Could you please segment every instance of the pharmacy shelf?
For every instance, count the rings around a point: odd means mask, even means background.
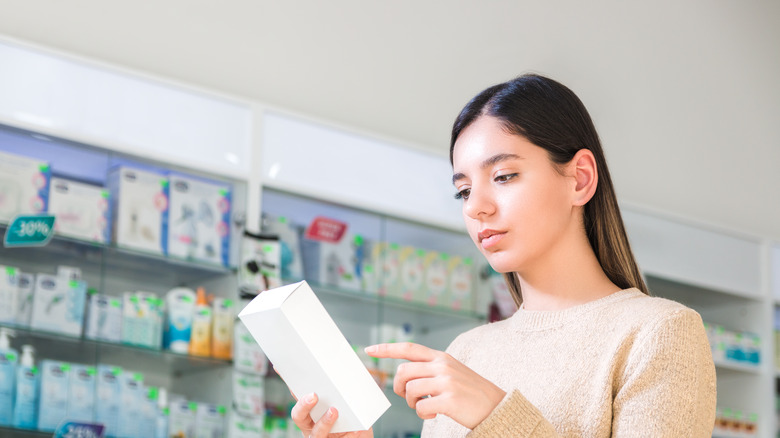
[[[750,434],[746,433],[738,432],[729,432],[717,431],[713,433],[712,438],[754,438],[760,436],[755,433]]]
[[[13,428],[9,427],[4,427],[0,426],[0,436],[10,438],[35,438],[52,437],[53,434],[50,432],[46,432],[34,430]]]
[[[110,342],[99,341],[30,329],[12,324],[2,323],[0,327],[12,328],[16,334],[13,344],[18,346],[28,344],[35,348],[37,361],[48,359],[75,363],[96,364],[101,363],[118,366],[130,370],[135,370],[145,373],[169,374],[176,377],[194,373],[231,367],[231,360],[195,356],[168,351]]]
[[[0,256],[0,263],[22,268],[31,265],[52,267],[76,260],[82,270],[101,272],[123,272],[148,278],[169,279],[176,283],[185,284],[195,284],[216,276],[231,275],[235,273],[235,268],[176,258],[153,253],[118,247],[113,244],[103,244],[57,235],[44,247],[29,247],[5,248]],[[4,236],[8,228],[6,224],[0,224],[0,236]]]
[[[757,365],[726,360],[719,360],[714,362],[716,369],[724,371],[731,371],[747,373],[754,374],[761,374],[761,370],[760,365]]]

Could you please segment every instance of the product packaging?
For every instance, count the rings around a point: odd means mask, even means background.
[[[229,421],[229,438],[255,438],[263,436],[264,430],[264,424],[265,420],[264,416],[246,416],[241,414],[235,410],[231,410]]]
[[[16,323],[19,295],[19,270],[13,267],[0,265],[0,323]]]
[[[472,258],[452,257],[449,264],[449,307],[454,310],[459,311],[470,311],[474,310],[473,294],[474,270]]]
[[[179,287],[181,288],[175,288],[168,292],[166,296],[167,308],[167,321],[165,325],[165,347],[177,353],[187,354],[189,350],[196,296],[195,292],[188,288]]]
[[[312,410],[312,418],[316,421],[332,406],[339,410],[339,417],[331,431],[335,433],[368,429],[390,407],[390,403],[362,363],[307,283],[303,281],[261,293],[239,313],[239,317],[274,365],[276,369],[295,395],[301,397],[312,392],[319,394],[319,402]]]
[[[278,237],[273,235],[256,234],[245,232],[241,242],[240,264],[238,273],[240,290],[254,296],[259,292],[281,286],[282,282],[281,273],[281,249]]]
[[[234,371],[233,374],[233,406],[239,413],[245,416],[263,416],[265,411],[264,376]]]
[[[231,359],[232,355],[232,351],[233,331],[236,314],[235,305],[233,300],[222,298],[216,298],[213,303],[213,318],[212,347],[211,356],[216,358],[225,359]]]
[[[170,175],[170,199],[168,245],[168,254],[176,257],[229,266],[230,243],[231,185],[204,181],[181,175]]]
[[[95,421],[105,425],[105,432],[106,436],[117,436],[118,428],[118,420],[121,403],[121,382],[123,371],[120,367],[101,364],[97,367],[96,398],[96,402]]]
[[[61,422],[66,419],[69,394],[71,371],[70,363],[48,360],[41,361],[41,389],[40,402],[38,412],[38,429],[44,431],[54,431]]]
[[[9,426],[12,424],[15,392],[15,383],[17,371],[17,366],[19,358],[18,351],[11,348],[10,337],[14,336],[14,332],[4,327],[0,327],[0,426]]]
[[[37,426],[37,415],[40,393],[40,370],[35,366],[34,353],[34,348],[30,345],[22,345],[22,356],[17,368],[16,383],[16,394],[13,412],[13,425],[16,428],[27,429],[35,429]]]
[[[48,208],[51,171],[48,163],[19,155],[0,152],[0,222],[9,222],[16,216],[20,214],[34,214],[46,212]]]
[[[372,252],[373,264],[380,270],[379,275],[380,278],[378,290],[378,295],[383,296],[396,296],[400,295],[401,270],[400,267],[400,246],[394,243],[380,242],[375,244]]]
[[[144,405],[146,400],[145,388],[143,384],[143,375],[139,373],[135,373],[125,372],[119,380],[120,384],[120,396],[121,404],[118,412],[117,433],[118,437],[132,437],[139,436],[139,419],[144,409]]]
[[[16,324],[23,327],[29,327],[31,319],[35,285],[35,277],[33,274],[20,272],[18,278],[17,312],[16,315]]]
[[[122,298],[108,296],[101,294],[91,293],[88,300],[87,319],[85,334],[85,338],[111,342],[121,342],[122,338],[122,321],[123,317],[122,306]]]
[[[431,251],[426,254],[424,265],[425,279],[423,289],[424,294],[421,301],[431,306],[438,306],[443,305],[447,295],[448,285],[448,268],[447,263],[449,259],[448,254]]]
[[[52,178],[49,205],[49,213],[56,216],[55,227],[56,232],[64,236],[76,238],[104,244],[110,241],[110,225],[109,191],[105,188],[59,178]]]
[[[170,402],[169,431],[169,437],[186,438],[194,438],[196,419],[198,404],[194,402],[190,402],[186,400],[181,399]]]
[[[197,289],[196,302],[192,323],[192,334],[189,346],[189,354],[197,356],[209,356],[211,353],[211,346],[212,324],[213,313],[210,306],[208,305],[205,290],[203,287]]]
[[[155,438],[156,434],[156,427],[158,408],[158,399],[159,391],[157,387],[143,387],[143,393],[144,397],[142,402],[141,411],[139,414],[140,421],[138,427],[138,437],[149,438]]]
[[[158,254],[166,254],[168,242],[168,200],[169,186],[167,177],[157,173],[123,166],[112,169],[109,175],[108,182],[110,193],[111,215],[115,229],[111,234],[118,246]]]
[[[97,372],[96,368],[91,366],[79,364],[73,364],[71,368],[70,383],[69,382],[67,417],[69,421],[92,423],[94,419],[95,399]]]
[[[122,342],[134,345],[157,349],[161,348],[162,338],[163,302],[154,293],[138,291],[140,292],[127,292],[123,294],[122,309],[123,313],[122,324]]]
[[[222,437],[225,435],[227,410],[224,406],[206,403],[199,403],[197,408],[195,424],[195,438],[207,438]]]
[[[254,339],[245,325],[240,321],[235,321],[233,342],[234,350],[234,369],[240,372],[263,376],[268,372],[268,361],[266,355]]]
[[[281,277],[287,279],[298,279],[304,276],[302,261],[300,231],[284,217],[278,217],[267,215],[263,217],[263,233],[278,236],[280,243],[280,261]]]
[[[303,265],[306,278],[320,284],[333,286],[343,290],[362,291],[363,286],[362,271],[363,260],[369,258],[366,253],[368,249],[362,236],[345,234],[338,242],[332,242],[305,238],[302,243],[303,257]]]
[[[68,280],[63,277],[43,274],[37,274],[30,326],[34,329],[53,332],[75,336],[81,336],[83,327],[87,287],[86,282],[79,280]]]
[[[425,277],[424,264],[426,253],[424,250],[408,246],[402,248],[400,254],[400,293],[399,297],[407,301],[420,301],[424,293]]]

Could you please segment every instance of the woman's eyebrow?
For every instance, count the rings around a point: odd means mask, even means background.
[[[500,153],[495,155],[488,158],[481,163],[480,168],[485,169],[505,160],[518,159],[522,159],[522,157],[518,155],[509,153]],[[466,175],[462,173],[457,173],[453,175],[452,181],[454,185],[458,180],[466,178]]]

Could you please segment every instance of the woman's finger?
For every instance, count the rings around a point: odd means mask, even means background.
[[[314,426],[310,433],[309,438],[326,438],[332,428],[338,417],[338,412],[334,407],[330,407],[326,412]]]
[[[291,411],[291,417],[300,430],[305,432],[312,430],[315,425],[310,415],[311,411],[317,402],[317,395],[312,393],[304,397],[295,404]]]
[[[389,343],[373,345],[365,348],[365,352],[371,356],[379,358],[389,358],[404,359],[416,362],[430,361],[436,358],[441,352],[429,348],[422,345],[406,342],[399,343]]]
[[[437,414],[441,414],[448,415],[450,411],[446,409],[445,403],[443,395],[439,395],[420,399],[416,404],[415,410],[419,418],[426,420],[435,418]]]
[[[429,396],[436,396],[442,393],[441,383],[435,378],[422,378],[409,381],[406,386],[406,391],[405,398],[409,407],[415,410],[419,401]]]
[[[393,387],[394,392],[401,397],[406,397],[406,386],[408,382],[415,379],[431,377],[435,375],[435,369],[430,362],[408,362],[400,364],[397,368],[396,373],[394,378]]]

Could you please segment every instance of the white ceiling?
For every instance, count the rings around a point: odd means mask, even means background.
[[[602,137],[621,201],[780,241],[780,2],[773,0],[666,0],[647,2],[558,0],[552,1],[337,0],[333,1],[207,0],[0,0],[0,34],[121,66],[272,104],[445,154],[452,120],[465,102],[482,88],[531,70],[556,78],[577,92],[591,112]]]

